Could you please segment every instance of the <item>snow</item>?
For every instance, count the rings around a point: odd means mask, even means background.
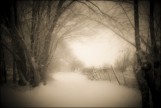
[[[140,107],[141,105],[141,97],[140,92],[138,89],[130,88],[113,84],[107,81],[95,81],[87,80],[89,79],[77,71],[77,73],[71,72],[58,72],[51,75],[53,79],[53,80],[48,82],[47,86],[41,85],[40,86],[30,90],[20,91],[12,89],[5,88],[1,88],[1,95],[2,101],[3,103],[7,102],[7,106],[12,105],[10,106],[14,106],[43,107]]]

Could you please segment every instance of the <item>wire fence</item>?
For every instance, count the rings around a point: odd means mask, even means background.
[[[136,79],[134,77],[132,78],[127,76],[127,74],[126,76],[124,72],[117,72],[112,66],[111,68],[105,69],[88,69],[83,71],[83,74],[87,76],[88,79],[98,81],[107,81],[112,83],[116,83],[116,84],[125,86],[137,88],[138,86]]]

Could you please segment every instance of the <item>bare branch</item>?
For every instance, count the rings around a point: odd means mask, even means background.
[[[5,42],[1,42],[2,47],[3,47],[9,51],[13,56],[15,59],[16,60],[21,60],[21,58],[16,54],[14,53],[16,52],[14,52],[3,43]],[[4,41],[4,40],[3,39],[3,41]]]
[[[114,33],[122,39],[127,42],[131,45],[135,47],[136,47],[135,44],[134,44],[124,37],[111,28],[107,25],[102,22],[92,18],[86,15],[82,14],[79,15],[82,15],[90,19],[91,20],[92,20],[100,24],[114,32]]]
[[[96,13],[94,9],[88,5],[86,3],[79,0],[76,1],[85,5],[95,13]]]
[[[130,23],[133,28],[134,28],[134,26],[128,15],[126,11],[122,5],[123,4],[119,3],[120,6],[124,12]]]

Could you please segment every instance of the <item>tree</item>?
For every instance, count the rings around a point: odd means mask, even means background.
[[[150,50],[150,54],[151,56],[149,60],[147,60],[147,61],[151,67],[149,70],[150,71],[145,72],[146,81],[147,81],[152,97],[153,106],[154,108],[161,107],[160,101],[161,97],[160,91],[161,89],[161,78],[160,69],[161,65],[159,60],[157,59],[161,57],[160,56],[157,44],[159,35],[155,33],[156,31],[154,30],[157,30],[157,25],[156,27],[154,23],[157,19],[157,16],[155,19],[154,15],[156,14],[155,9],[159,9],[161,8],[156,7],[157,8],[153,8],[157,5],[155,4],[158,2],[150,0],[150,11],[149,18],[150,22],[149,20],[150,32],[150,41],[151,45]],[[159,11],[160,14],[160,10]]]
[[[48,64],[47,64],[49,53],[49,47],[51,43],[50,40],[51,42],[52,33],[54,29],[59,18],[65,11],[74,1],[68,1],[64,0],[58,1],[38,1],[32,0],[34,1],[14,1],[4,2],[6,7],[7,7],[7,10],[3,12],[1,20],[2,22],[1,24],[3,28],[2,33],[6,33],[9,38],[12,39],[13,49],[8,46],[7,44],[3,44],[3,47],[8,49],[13,55],[14,59],[13,64],[15,63],[19,76],[19,84],[21,85],[25,85],[29,83],[34,86],[37,86],[40,82],[43,76],[40,76],[40,71],[44,73],[45,73]],[[45,24],[49,24],[49,26],[44,29]],[[41,68],[42,64],[45,67]],[[13,78],[15,78],[15,71],[14,74]],[[42,33],[46,35],[42,36]],[[15,66],[12,67],[15,68]],[[50,5],[48,4],[51,3]]]
[[[138,0],[134,0],[134,18],[135,22],[134,20],[135,24],[135,38],[137,57],[137,64],[138,68],[137,66],[136,76],[139,86],[139,87],[141,91],[142,97],[142,107],[145,108],[150,108],[149,94],[149,90],[146,82],[144,78],[144,77],[143,73],[144,74],[140,67],[141,65],[141,54],[140,56],[141,51],[140,42],[139,27],[139,11],[138,9],[139,5]]]
[[[7,75],[6,66],[4,52],[4,48],[2,46],[2,41],[1,37],[2,39],[2,34],[0,34],[0,49],[1,47],[0,56],[0,84],[6,83],[7,81]],[[0,33],[1,33],[1,32],[0,31]]]

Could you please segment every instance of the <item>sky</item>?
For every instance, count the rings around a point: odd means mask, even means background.
[[[87,67],[96,66],[94,67],[105,65],[103,64],[114,65],[116,60],[130,48],[132,52],[133,50],[134,52],[133,46],[132,46],[123,40],[121,39],[117,36],[111,31],[108,29],[99,28],[101,29],[96,28],[96,33],[89,37],[89,36],[80,37],[73,39],[72,40],[68,42],[69,46],[71,49],[73,53],[78,59],[84,63],[86,67]]]

